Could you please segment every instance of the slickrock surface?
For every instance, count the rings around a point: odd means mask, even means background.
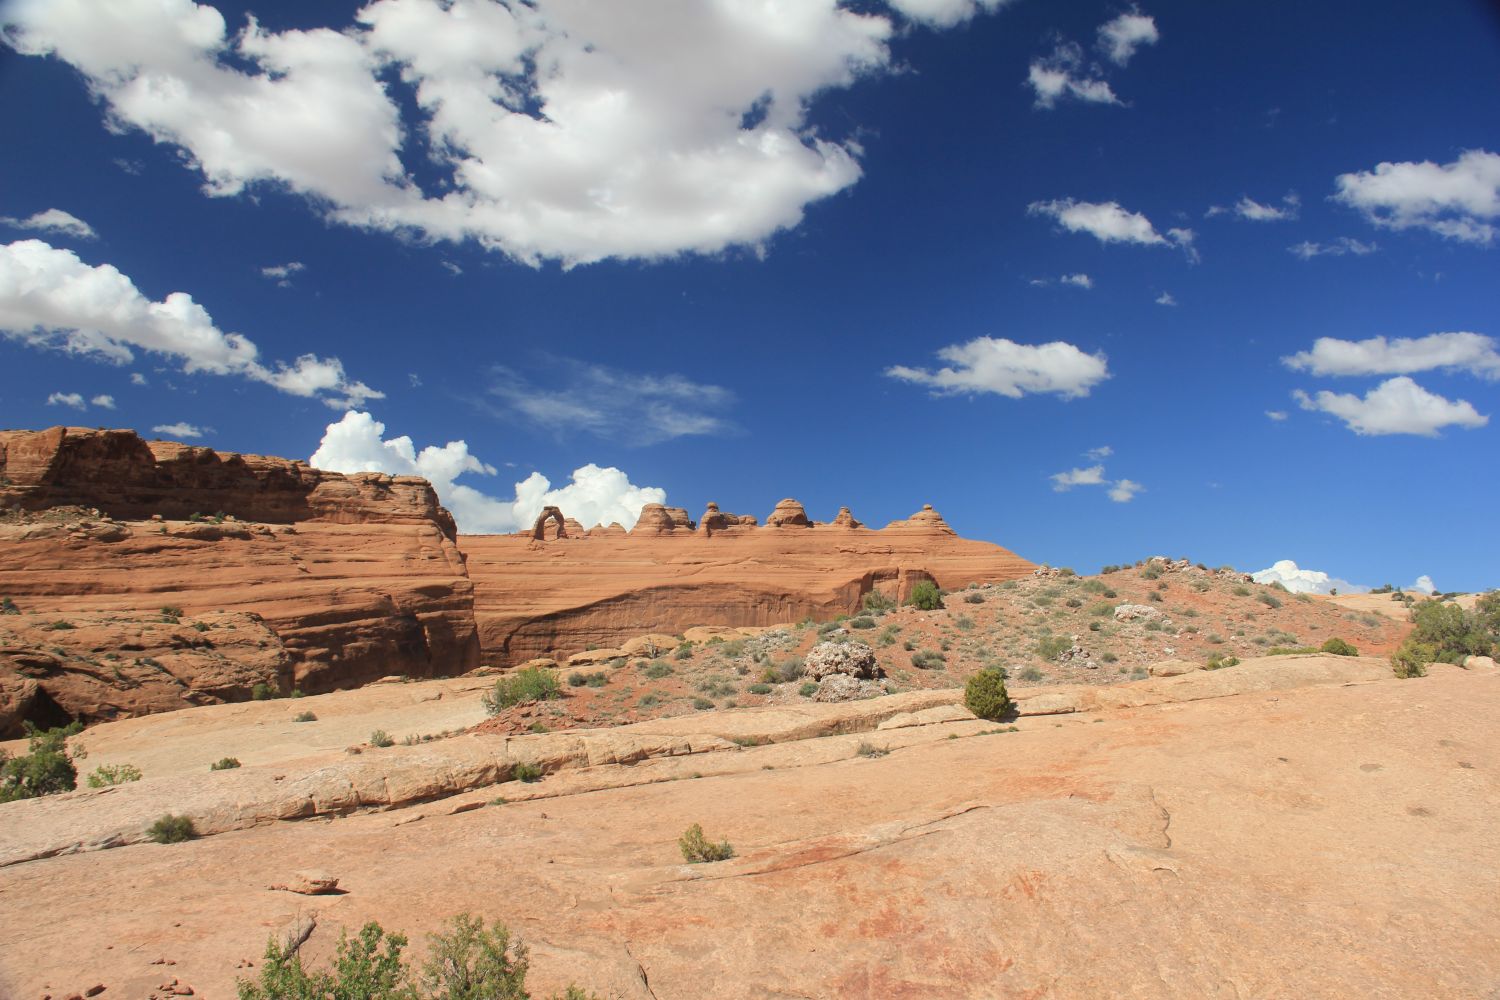
[[[512,535],[463,535],[459,539],[475,589],[476,619],[485,660],[509,666],[542,655],[565,657],[591,646],[613,647],[626,638],[650,631],[680,634],[693,625],[753,626],[791,623],[808,617],[823,620],[857,609],[862,595],[873,589],[904,599],[917,581],[932,579],[945,588],[1028,576],[1035,565],[994,544],[960,538],[931,507],[876,531],[859,525],[846,511],[834,524],[813,523],[795,500],[781,500],[763,527],[711,505],[703,523],[688,522],[682,510],[647,504],[636,527],[626,535],[604,529],[537,540],[530,531]]]
[[[242,771],[205,773],[189,793],[187,772],[104,791],[0,806],[0,831],[71,825],[83,809],[117,810],[177,782],[182,794],[200,797],[208,779],[223,779],[224,809],[248,802],[244,790],[306,782],[338,787],[345,769],[385,754],[393,788],[426,772],[430,786],[459,772],[444,763],[470,759],[484,745],[494,759],[568,760],[536,784],[507,782],[389,811],[359,811],[335,821],[268,822],[182,844],[153,843],[27,861],[0,869],[0,996],[62,996],[104,983],[104,996],[145,996],[176,977],[203,996],[232,996],[234,976],[255,974],[267,935],[312,927],[303,956],[314,965],[331,957],[341,929],[356,930],[367,919],[412,936],[416,958],[426,932],[465,910],[508,922],[533,949],[533,995],[546,995],[571,980],[609,998],[934,997],[1489,997],[1500,986],[1500,852],[1493,833],[1500,793],[1500,674],[1439,667],[1420,680],[1390,678],[1377,660],[1338,657],[1276,657],[1112,688],[1033,690],[1029,701],[1048,695],[1108,698],[1069,715],[1022,716],[1011,727],[966,720],[938,691],[836,705],[705,714],[598,733],[456,738],[331,761],[326,754],[249,765]],[[690,824],[733,842],[736,858],[711,865],[682,865],[675,838]],[[335,702],[449,689],[456,682],[380,686],[321,698],[331,718]],[[301,896],[267,887],[290,884],[306,868],[338,880],[338,895]],[[594,740],[657,750],[622,759],[578,749]],[[218,706],[111,725],[134,728],[229,710]],[[758,747],[732,744],[720,732],[775,741]],[[186,749],[190,733],[163,738]]]

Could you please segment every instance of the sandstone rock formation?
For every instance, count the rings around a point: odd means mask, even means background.
[[[0,570],[0,593],[34,620],[9,646],[29,652],[0,659],[13,723],[67,717],[91,721],[211,700],[244,698],[255,681],[312,692],[357,685],[394,673],[421,677],[461,673],[479,664],[469,583],[450,517],[424,479],[367,474],[347,477],[287,461],[142,440],[130,432],[55,428],[39,432],[0,432],[0,512]],[[165,606],[181,611],[183,623],[205,623],[208,646],[185,643],[148,627]],[[78,625],[79,631],[48,632],[46,646],[64,649],[47,664],[35,656],[38,622]],[[213,616],[236,613],[255,624],[233,634]],[[168,665],[164,671],[135,671],[130,664],[139,658]],[[102,657],[111,651],[123,657],[122,679]]]
[[[241,521],[284,523],[311,521],[344,524],[433,524],[451,541],[457,532],[450,514],[440,506],[433,488],[423,478],[367,473],[346,476],[315,469],[303,462],[263,456],[226,453],[176,442],[144,441],[132,431],[57,427],[39,431],[0,431],[0,510],[17,507],[30,511],[68,505],[97,508],[124,521],[160,516],[174,520],[226,512]]]
[[[875,590],[901,601],[921,579],[952,589],[974,582],[997,582],[1029,575],[1035,566],[998,545],[960,538],[932,507],[875,531],[841,515],[831,526],[813,523],[797,500],[779,501],[763,527],[709,505],[699,531],[683,527],[681,518],[660,504],[647,504],[636,527],[626,535],[594,529],[581,536],[538,542],[530,532],[512,535],[463,535],[459,540],[475,590],[475,612],[484,658],[507,666],[541,655],[566,656],[590,646],[614,648],[627,638],[651,631],[681,635],[694,625],[760,626],[831,617],[856,610],[865,594]]]

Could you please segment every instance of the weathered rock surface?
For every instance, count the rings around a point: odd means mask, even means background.
[[[66,662],[29,675],[0,656],[0,690],[34,678],[43,696],[27,695],[31,709],[11,709],[11,717],[101,719],[180,706],[184,692],[204,700],[246,696],[252,678],[313,692],[357,685],[394,673],[422,677],[463,672],[479,664],[470,585],[450,518],[424,479],[325,473],[301,463],[142,440],[131,432],[55,428],[39,432],[0,432],[0,512],[0,564],[0,593],[38,621],[90,624],[87,635],[48,634]],[[176,632],[178,638],[125,635],[165,607],[181,610],[184,622],[213,624],[212,616],[229,612],[257,618],[245,634]],[[82,664],[110,652],[131,660],[155,659],[166,665],[159,677],[137,676],[127,661],[118,679],[112,664]],[[158,639],[192,651],[157,657],[147,645]]]
[[[292,660],[278,635],[254,613],[213,612],[181,619],[145,612],[89,613],[60,616],[53,614],[0,615],[0,739],[20,738],[25,720],[44,728],[65,725],[73,720],[100,721],[249,698],[257,683],[275,690],[289,690],[293,682]]]
[[[508,665],[541,655],[565,656],[589,646],[612,647],[645,631],[681,634],[696,625],[763,626],[853,612],[871,589],[902,600],[918,580],[932,579],[945,588],[960,588],[971,582],[997,582],[1030,574],[1034,565],[997,545],[959,538],[931,507],[877,531],[862,526],[850,516],[829,525],[814,525],[796,500],[783,500],[761,528],[749,518],[721,522],[717,528],[690,530],[662,505],[647,505],[636,527],[626,535],[594,529],[582,537],[538,541],[529,534],[460,536],[475,589],[476,618],[484,657]],[[704,515],[703,525],[715,523],[716,505]]]
[[[176,442],[144,441],[135,432],[59,426],[39,431],[0,431],[0,510],[18,506],[29,511],[69,505],[93,507],[121,520],[147,519],[156,514],[175,521],[224,511],[241,521],[280,523],[319,521],[344,524],[434,524],[451,540],[456,533],[450,513],[441,507],[426,479],[370,473],[350,475],[320,471],[302,462],[272,457],[226,453]]]
[[[952,717],[936,703],[905,695],[843,705],[690,716],[656,723],[659,754],[616,764],[603,745],[535,784],[476,788],[450,800],[352,814],[336,823],[272,822],[167,848],[151,844],[44,858],[0,869],[0,996],[37,997],[108,983],[107,995],[147,996],[167,978],[192,983],[204,996],[231,996],[242,959],[258,959],[267,935],[296,931],[309,966],[327,964],[341,934],[373,919],[410,937],[419,961],[423,936],[462,910],[506,922],[532,949],[531,993],[545,997],[572,981],[610,998],[803,996],[852,998],[1139,997],[1286,996],[1311,997],[1487,997],[1500,977],[1492,930],[1500,921],[1492,776],[1500,771],[1500,686],[1493,675],[1452,668],[1415,681],[1373,676],[1368,662],[1286,658],[1128,685],[1177,704],[1020,720],[1018,733]],[[139,823],[184,791],[196,809],[207,775],[169,790],[134,785],[0,807],[0,838],[66,830],[80,803],[111,811],[134,795]],[[466,737],[382,752],[399,788],[441,785],[483,740]],[[266,890],[307,858],[336,858],[341,895],[299,897]],[[676,839],[692,822],[735,845],[736,858],[713,865],[683,865]],[[323,780],[332,799],[342,777],[321,757],[262,767],[264,788]],[[774,736],[774,745],[742,747],[715,740],[685,755],[669,752],[690,731]],[[102,727],[144,728],[265,706],[220,706]],[[535,755],[580,733],[510,739],[505,756]],[[256,787],[249,774],[219,772],[212,779]],[[1190,703],[1176,697],[1212,688],[1224,695]],[[871,760],[856,755],[865,740],[889,753]],[[366,690],[325,696],[328,701],[375,697]],[[242,786],[223,784],[219,799],[234,800]],[[638,748],[651,738],[644,723],[631,737]]]

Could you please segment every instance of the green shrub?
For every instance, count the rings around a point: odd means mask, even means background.
[[[540,765],[526,762],[516,763],[512,771],[512,779],[527,783],[534,783],[540,781],[543,776],[543,770]]]
[[[765,683],[753,683],[747,687],[748,693],[759,695],[763,695],[771,693],[772,689],[770,685]]]
[[[482,697],[482,703],[488,714],[493,716],[508,708],[519,704],[560,698],[562,694],[555,672],[536,667],[529,667],[497,680],[493,689]]]
[[[1039,669],[1033,666],[1028,666],[1019,673],[1019,679],[1029,682],[1036,682],[1042,680],[1044,676],[1043,672]]]
[[[1243,585],[1236,585],[1231,592],[1236,596],[1243,597],[1247,597],[1251,595],[1251,590],[1247,587]]]
[[[985,603],[986,598],[982,594],[976,593],[969,593],[964,597],[964,601],[969,604],[976,605]]]
[[[216,771],[234,769],[241,767],[241,763],[237,758],[231,757],[225,757],[209,766],[212,771]]]
[[[1163,596],[1159,592],[1153,591],[1147,594],[1148,601],[1155,603],[1163,602]]]
[[[695,697],[692,701],[693,708],[700,711],[709,710],[715,707],[714,702],[708,699],[700,697]]]
[[[848,623],[848,627],[852,629],[863,630],[872,629],[876,626],[873,618],[866,616],[860,616],[852,619]]]
[[[299,723],[304,723],[317,721],[316,715],[311,711],[303,711],[295,716],[293,721]]]
[[[1065,601],[1065,605],[1070,608],[1076,609],[1082,607],[1083,603],[1080,599],[1070,597]]]
[[[1140,573],[1141,578],[1151,581],[1159,579],[1162,574],[1162,570],[1156,564],[1152,563],[1147,565]]]
[[[251,698],[256,701],[265,700],[269,700],[275,697],[275,691],[266,682],[258,682],[251,687]]]
[[[184,613],[182,607],[170,606],[164,606],[160,609],[160,613],[163,617],[176,619],[180,619]]]
[[[799,695],[805,698],[813,696],[819,689],[819,684],[809,681],[803,683],[798,690]]]
[[[87,783],[92,788],[102,788],[141,780],[143,776],[141,771],[132,764],[119,764],[117,765],[101,765],[87,777]]]
[[[676,673],[670,664],[663,660],[653,660],[643,670],[644,675],[650,679],[660,679]]]
[[[1281,600],[1274,595],[1264,591],[1256,595],[1256,599],[1261,603],[1272,609],[1278,609],[1283,606]]]
[[[1231,655],[1227,656],[1219,653],[1215,653],[1210,656],[1205,665],[1205,669],[1210,670],[1216,670],[1231,667],[1238,665],[1240,661],[1237,657]]]
[[[0,598],[0,615],[20,615],[20,610],[18,607],[9,596]]]
[[[371,733],[369,741],[374,747],[386,748],[394,745],[394,740],[386,731],[378,729]]]
[[[864,758],[875,758],[882,757],[890,753],[889,747],[877,747],[867,741],[862,741],[859,745],[856,751],[857,755]]]
[[[1114,606],[1107,602],[1097,602],[1089,607],[1088,612],[1091,616],[1104,618],[1112,616],[1114,611]]]
[[[1105,651],[1100,658],[1103,663],[1117,663],[1118,657],[1116,653]]]
[[[1089,579],[1082,582],[1081,586],[1087,592],[1095,594],[1101,594],[1108,588],[1102,581],[1095,579]]]
[[[604,687],[608,682],[608,675],[602,671],[588,673],[576,671],[568,676],[568,684],[572,687],[581,687],[586,686],[594,688]]]
[[[1098,632],[1102,630],[1103,624],[1098,620],[1088,622],[1088,629],[1092,632]]]
[[[1391,657],[1391,662],[1394,675],[1398,678],[1407,679],[1427,676],[1426,665],[1431,662],[1439,662],[1437,658],[1439,650],[1435,645],[1415,641],[1409,636]]]
[[[686,863],[710,863],[725,860],[734,857],[735,853],[727,839],[716,844],[707,840],[700,824],[695,823],[687,829],[679,839],[679,846]]]
[[[907,603],[919,610],[930,611],[940,609],[943,605],[941,594],[936,584],[929,580],[922,580],[915,584],[912,589]]]
[[[1050,661],[1072,648],[1072,641],[1068,636],[1044,636],[1037,641],[1035,651],[1040,658]]]
[[[1343,639],[1336,637],[1331,637],[1324,642],[1320,651],[1334,655],[1351,657],[1359,655],[1357,648]]]
[[[966,615],[960,614],[954,621],[955,627],[962,631],[970,631],[974,629],[975,623],[973,619]]]
[[[638,707],[643,708],[648,708],[653,707],[661,702],[661,697],[652,691],[642,696],[637,703]]]
[[[995,722],[1012,712],[1013,704],[1006,689],[1004,672],[993,668],[986,668],[972,675],[966,683],[965,692],[965,705],[976,717]]]
[[[1266,655],[1270,656],[1291,655],[1302,655],[1311,654],[1319,652],[1317,648],[1305,645],[1299,645],[1297,646],[1274,646],[1266,650]]]
[[[673,655],[676,660],[683,661],[693,658],[694,652],[692,643],[684,642],[678,646]]]
[[[914,667],[924,670],[944,670],[947,660],[946,655],[935,650],[925,649],[912,654],[911,661]]]
[[[73,630],[77,627],[72,623],[65,620],[57,620],[44,627],[44,630]]]
[[[28,754],[13,758],[0,749],[0,803],[70,791],[77,786],[77,770],[75,761],[84,757],[82,750],[70,750],[66,744],[67,739],[81,731],[82,723],[76,722],[64,727],[42,731],[29,722],[23,722],[28,741]]]
[[[183,815],[164,814],[149,827],[147,832],[150,839],[159,844],[171,844],[186,841],[197,835],[191,817]]]
[[[1438,654],[1431,662],[1462,664],[1469,655],[1483,656],[1491,654],[1500,638],[1500,603],[1487,593],[1472,613],[1454,604],[1429,601],[1416,606],[1410,616],[1414,626],[1410,637],[1418,643],[1434,646]]]
[[[877,590],[871,590],[864,595],[861,606],[868,611],[887,611],[892,609],[897,605],[894,599]]]

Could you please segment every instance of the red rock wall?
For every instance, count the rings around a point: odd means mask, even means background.
[[[451,539],[457,534],[452,520],[425,479],[372,473],[347,475],[316,470],[303,462],[271,457],[218,452],[175,442],[145,441],[132,431],[55,427],[40,431],[0,431],[0,510],[10,507],[37,510],[63,505],[90,507],[121,519],[144,519],[158,514],[169,519],[226,513],[242,521],[292,523],[312,520],[347,524],[434,523]]]
[[[636,531],[596,529],[583,537],[532,539],[530,531],[513,535],[459,536],[474,589],[479,639],[485,661],[506,666],[540,655],[566,655],[594,646],[610,647],[627,638],[650,632],[680,633],[684,628],[706,624],[740,626],[791,623],[810,616],[822,620],[857,609],[872,588],[903,599],[918,580],[930,579],[951,590],[975,582],[1000,581],[1030,574],[1035,565],[996,545],[960,538],[930,509],[879,530],[853,526],[852,518],[837,524],[795,524],[801,506],[785,500],[776,509],[786,526],[685,528],[657,505],[648,505]]]

